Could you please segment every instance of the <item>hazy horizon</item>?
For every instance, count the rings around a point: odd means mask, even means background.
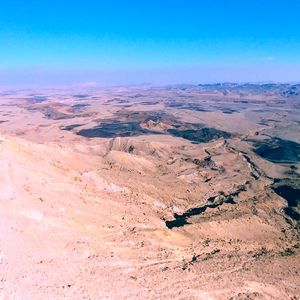
[[[60,86],[105,87],[117,86],[146,85],[158,86],[182,84],[198,84],[231,83],[296,83],[300,82],[300,65],[297,69],[293,67],[282,69],[279,77],[271,68],[265,68],[259,72],[254,68],[249,66],[247,69],[238,67],[218,68],[207,67],[199,68],[178,68],[139,70],[117,70],[107,71],[95,70],[91,71],[73,70],[27,69],[19,70],[0,70],[0,79],[1,77],[0,87],[43,87]]]

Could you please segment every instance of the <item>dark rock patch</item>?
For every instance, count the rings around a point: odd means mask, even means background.
[[[231,114],[235,112],[239,112],[237,110],[228,108],[224,108],[220,110],[225,114]]]
[[[91,105],[89,104],[74,104],[76,105],[72,105],[71,108],[74,110],[79,111],[77,110],[82,110]]]
[[[135,122],[124,123],[122,122],[115,121],[113,122],[106,123],[102,123],[98,126],[90,129],[85,129],[81,130],[76,134],[86,137],[91,138],[95,138],[99,137],[104,138],[125,137],[136,136],[144,134],[153,134],[153,133],[157,134],[157,132],[153,132],[149,130],[145,129],[142,128],[139,123]]]
[[[80,99],[84,99],[90,96],[87,94],[77,94],[72,96],[75,98]]]
[[[148,105],[155,105],[159,104],[159,101],[143,101],[145,102],[142,102],[140,103],[147,106]]]
[[[35,103],[41,103],[46,101],[49,99],[45,96],[34,96],[28,99],[30,101],[28,102]]]
[[[280,196],[286,200],[288,205],[285,209],[284,207],[284,212],[292,219],[296,221],[300,221],[300,215],[297,209],[299,207],[300,203],[300,188],[299,184],[292,182],[289,181],[291,180],[279,179],[275,179],[272,189]]]
[[[175,220],[167,221],[165,223],[168,229],[171,229],[175,227],[181,227],[188,224],[192,224],[188,222],[188,218],[189,218],[193,216],[199,215],[206,211],[209,208],[216,208],[224,203],[235,204],[235,202],[232,196],[230,194],[229,196],[225,198],[225,200],[218,203],[215,203],[207,204],[201,207],[192,208],[188,210],[184,213],[182,214],[176,214],[175,212],[174,216]],[[214,201],[211,199],[209,199],[209,203],[210,202]]]
[[[274,163],[296,163],[300,162],[300,144],[292,141],[286,140],[279,138],[275,137],[270,139],[262,141],[254,141],[254,152],[258,155],[265,159]]]
[[[61,130],[71,131],[72,130],[75,128],[82,126],[84,124],[71,124],[73,125],[68,125],[64,127],[61,128]]]
[[[183,130],[171,129],[167,130],[167,132],[174,136],[179,137],[181,137],[188,140],[199,143],[205,143],[215,139],[218,139],[222,137],[226,139],[231,137],[230,133],[213,128],[201,128],[199,129],[193,129]]]
[[[170,102],[172,103],[168,103],[168,107],[172,108],[181,109],[196,111],[205,112],[211,111],[206,108],[205,109],[202,105],[195,103],[186,103]]]

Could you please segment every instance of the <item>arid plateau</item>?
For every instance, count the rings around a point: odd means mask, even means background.
[[[112,88],[78,87],[63,89],[1,90],[0,95],[0,287],[0,299],[214,299],[218,300],[271,299],[300,300],[300,168],[300,84],[214,84],[209,85],[181,85],[161,87],[116,87]]]

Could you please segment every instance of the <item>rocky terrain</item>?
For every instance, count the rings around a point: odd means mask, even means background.
[[[221,299],[235,300],[254,299],[300,299],[300,242],[299,238],[300,204],[300,85],[276,84],[229,84],[162,86],[100,89],[92,88],[21,90],[1,90],[0,95],[0,186],[0,299]]]

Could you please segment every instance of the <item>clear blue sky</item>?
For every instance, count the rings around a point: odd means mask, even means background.
[[[122,0],[98,0],[72,1],[68,0],[20,1],[9,0],[1,2],[0,15],[0,84],[41,82],[46,83],[68,83],[88,81],[100,81],[105,84],[130,83],[138,83],[143,81],[160,82],[244,81],[267,80],[300,81],[300,1],[296,0],[222,0],[199,1],[193,0]]]

